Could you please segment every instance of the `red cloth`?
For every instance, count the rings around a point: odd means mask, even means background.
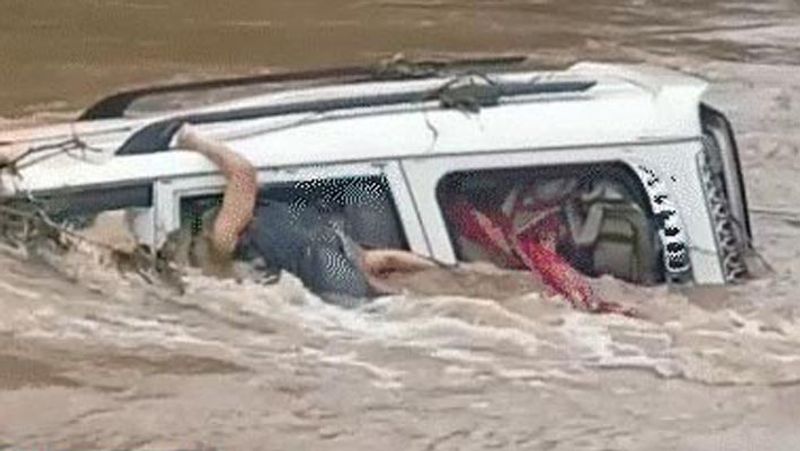
[[[585,277],[572,267],[563,257],[540,241],[543,237],[558,231],[561,226],[560,218],[556,215],[551,215],[521,234],[515,234],[513,227],[513,212],[510,218],[497,211],[489,214],[477,210],[465,201],[461,200],[453,203],[448,209],[448,215],[464,238],[480,244],[488,250],[511,259],[514,263],[523,265],[540,278],[548,287],[568,300],[574,307],[600,313],[618,313],[633,317],[634,312],[619,305],[601,300],[594,293]]]

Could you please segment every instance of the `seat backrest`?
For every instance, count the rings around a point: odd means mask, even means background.
[[[659,279],[658,262],[658,242],[654,230],[642,209],[632,203],[616,201],[610,202],[599,201],[592,206],[602,209],[602,217],[597,237],[594,243],[592,251],[595,272],[602,274],[609,274],[627,281],[642,284],[649,284],[656,283]]]

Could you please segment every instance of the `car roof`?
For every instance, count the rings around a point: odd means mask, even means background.
[[[471,74],[408,80],[374,81],[307,87],[259,95],[194,109],[173,111],[145,117],[84,121],[0,135],[0,143],[27,148],[77,140],[86,148],[68,153],[53,151],[51,157],[20,169],[29,189],[40,190],[100,183],[115,183],[213,172],[217,169],[198,155],[178,149],[164,153],[121,155],[120,150],[141,132],[158,124],[180,124],[183,117],[222,116],[231,112],[285,107],[281,114],[256,115],[239,118],[203,122],[196,127],[208,136],[225,141],[259,167],[271,167],[440,156],[474,153],[609,145],[698,138],[701,134],[698,103],[707,83],[692,77],[662,68],[634,65],[582,63],[563,71],[523,71],[489,74]],[[534,90],[513,96],[502,96],[495,105],[478,105],[478,112],[444,106],[442,98],[433,96],[413,101],[415,93],[433,93],[455,80],[462,84],[486,83],[507,86],[561,85],[576,89]],[[358,105],[325,111],[312,107],[320,102],[346,102],[358,98],[413,95],[406,100],[388,104]],[[157,130],[169,139],[175,127]],[[288,108],[297,105],[311,105],[307,110]]]

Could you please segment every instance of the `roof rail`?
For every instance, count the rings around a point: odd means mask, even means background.
[[[151,95],[168,94],[266,84],[311,81],[344,83],[376,80],[425,78],[435,76],[446,70],[515,65],[523,62],[528,58],[521,55],[433,60],[407,60],[399,55],[374,65],[349,66],[280,73],[272,73],[238,77],[222,78],[193,82],[170,84],[123,91],[104,98],[87,108],[80,116],[78,120],[108,119],[122,117],[129,106],[138,99]]]
[[[422,89],[397,93],[365,95],[342,98],[313,100],[282,104],[248,107],[232,110],[201,113],[178,116],[158,121],[145,126],[127,139],[117,151],[116,155],[128,155],[150,153],[167,150],[174,134],[184,123],[199,124],[245,120],[292,114],[313,112],[320,113],[350,109],[387,106],[428,101],[438,101],[443,108],[457,108],[475,111],[481,107],[497,105],[500,98],[536,94],[571,93],[585,92],[597,83],[591,80],[545,81],[532,80],[528,82],[498,83],[458,86],[451,81],[436,89]]]

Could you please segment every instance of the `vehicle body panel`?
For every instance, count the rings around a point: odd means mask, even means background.
[[[724,283],[712,221],[708,212],[697,156],[703,151],[703,126],[699,113],[705,81],[667,70],[635,66],[582,63],[562,72],[529,72],[489,75],[495,83],[511,83],[562,80],[591,80],[596,83],[587,91],[513,96],[475,112],[443,107],[441,98],[425,97],[409,103],[321,112],[312,110],[293,114],[196,124],[199,133],[223,141],[248,159],[258,170],[260,183],[292,182],[312,178],[379,175],[386,178],[411,250],[447,263],[455,263],[455,256],[436,197],[436,186],[444,175],[456,170],[514,167],[544,167],[582,163],[623,163],[635,171],[652,170],[669,194],[685,231],[695,283]],[[96,120],[0,134],[0,146],[22,150],[66,142],[80,145],[68,153],[56,146],[19,163],[16,174],[2,173],[0,195],[8,197],[28,195],[53,196],[119,187],[153,185],[153,207],[133,209],[132,221],[141,241],[157,247],[179,226],[179,201],[183,196],[220,193],[225,182],[214,165],[193,151],[154,149],[152,153],[129,155],[116,154],[136,133],[153,124],[197,115],[256,107],[391,93],[433,92],[454,78],[435,77],[422,80],[368,82],[307,88],[261,95],[190,110],[170,111],[140,117]],[[741,187],[738,163],[725,160],[730,190]],[[733,201],[739,220],[747,221],[744,201]]]

